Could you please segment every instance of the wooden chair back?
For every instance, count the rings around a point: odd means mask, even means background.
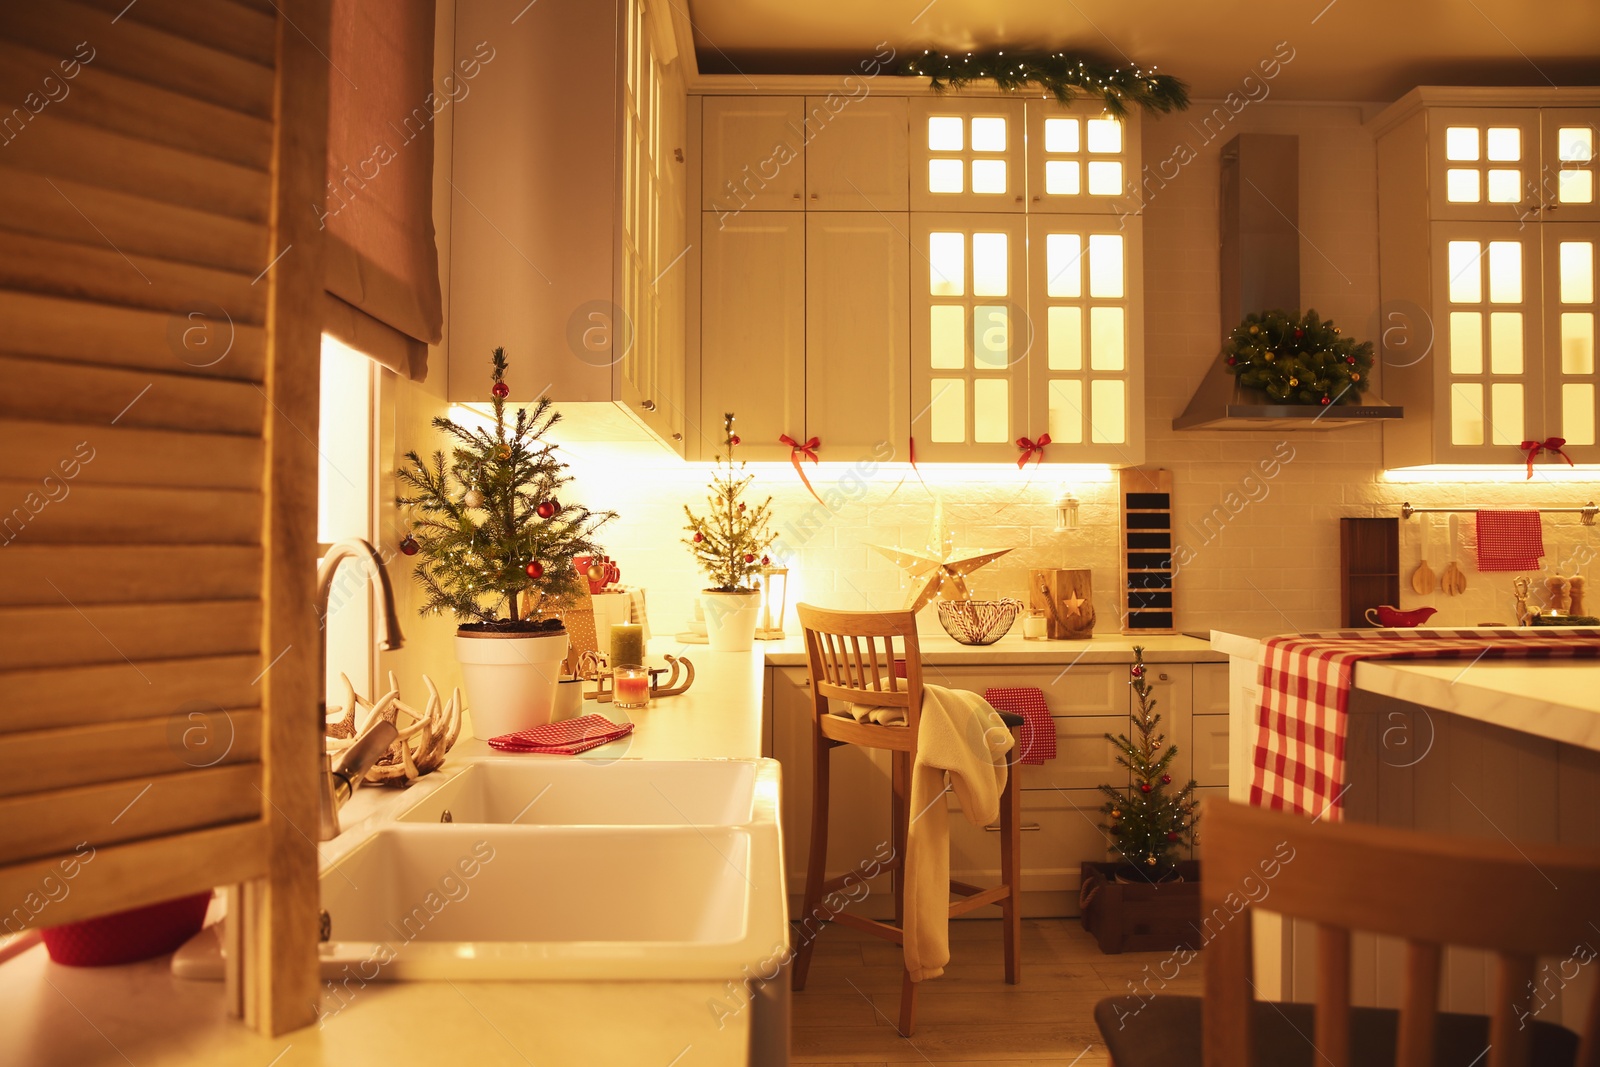
[[[903,707],[907,709],[907,736],[914,741],[919,723],[922,698],[922,671],[914,611],[837,611],[800,603],[796,608],[805,639],[815,716],[827,715],[829,698],[865,705]],[[905,660],[906,678],[896,677],[895,659]]]
[[[1396,1067],[1431,1067],[1443,945],[1460,945],[1497,954],[1486,1067],[1527,1067],[1530,1031],[1521,1018],[1538,955],[1568,958],[1598,936],[1585,920],[1600,917],[1600,850],[1442,837],[1386,827],[1314,822],[1306,817],[1223,801],[1204,803],[1205,855],[1201,886],[1204,975],[1204,1062],[1207,1067],[1255,1067],[1250,1035],[1252,1013],[1251,912],[1253,906],[1317,923],[1317,987],[1314,1042],[1326,1067],[1349,1067],[1350,931],[1361,930],[1405,939],[1407,950]],[[1596,983],[1578,1059],[1579,1067],[1600,1067],[1600,985]]]

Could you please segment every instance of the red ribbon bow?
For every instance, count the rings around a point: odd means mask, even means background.
[[[1562,450],[1567,440],[1559,437],[1551,437],[1542,442],[1527,440],[1523,441],[1519,447],[1526,453],[1527,471],[1527,477],[1531,479],[1533,472],[1534,459],[1542,452],[1547,452],[1553,455],[1558,455],[1567,461],[1570,467],[1574,461]]]
[[[812,486],[802,468],[801,463],[802,458],[806,458],[815,464],[819,462],[817,451],[820,447],[820,439],[814,436],[801,443],[785,433],[779,436],[780,443],[787,445],[791,448],[790,460],[796,472],[811,495],[820,503],[824,503]]]
[[[1016,445],[1022,452],[1017,462],[1019,469],[1023,467],[1031,457],[1037,465],[1041,461],[1044,455],[1045,447],[1052,442],[1049,433],[1043,433],[1036,443],[1025,436],[1017,438]]]

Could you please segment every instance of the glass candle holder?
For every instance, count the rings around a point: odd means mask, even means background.
[[[616,708],[631,709],[647,708],[649,704],[650,677],[645,667],[638,664],[624,664],[613,668],[613,703]]]
[[[1042,640],[1047,638],[1047,621],[1043,613],[1033,613],[1023,618],[1023,634],[1025,640]]]

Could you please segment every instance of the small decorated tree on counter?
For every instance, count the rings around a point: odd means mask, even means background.
[[[405,555],[421,555],[414,577],[426,593],[422,614],[452,613],[466,630],[529,631],[560,628],[559,620],[533,622],[565,598],[587,589],[574,565],[575,556],[604,554],[593,538],[594,531],[616,516],[558,500],[557,492],[572,481],[543,436],[561,420],[547,397],[540,397],[531,410],[519,407],[509,425],[505,408],[509,389],[504,380],[507,362],[503,348],[495,348],[492,359],[493,428],[472,429],[441,415],[432,424],[455,440],[449,456],[437,450],[428,464],[413,450],[396,476],[411,492],[396,499],[411,514],[413,525],[399,545]]]
[[[1157,702],[1152,696],[1143,661],[1143,648],[1136,645],[1129,680],[1140,705],[1133,716],[1136,740],[1124,735],[1104,735],[1121,750],[1117,761],[1131,771],[1132,782],[1126,792],[1105,784],[1099,788],[1110,799],[1101,808],[1108,821],[1103,826],[1113,838],[1112,850],[1154,882],[1169,878],[1177,871],[1179,847],[1193,847],[1198,818],[1193,779],[1175,791],[1169,768],[1178,751],[1175,745],[1161,749],[1166,737],[1156,732],[1162,718],[1153,712]]]
[[[1303,313],[1275,310],[1249,314],[1231,333],[1221,352],[1228,369],[1243,386],[1263,389],[1273,399],[1286,403],[1328,406],[1357,403],[1369,386],[1373,360],[1372,342],[1357,342],[1343,336],[1331,320],[1321,320],[1313,309]]]
[[[725,414],[725,455],[718,453],[707,500],[709,511],[699,517],[685,504],[687,544],[711,583],[701,598],[709,642],[717,651],[745,651],[751,647],[759,609],[757,574],[770,560],[763,554],[776,538],[767,530],[771,498],[753,508],[740,498],[754,476],[744,473],[744,462],[734,463],[734,450],[741,442],[734,430],[734,413]]]

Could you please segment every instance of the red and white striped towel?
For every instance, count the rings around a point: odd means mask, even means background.
[[[580,753],[625,736],[634,730],[633,722],[617,724],[597,714],[590,714],[577,718],[548,724],[530,729],[497,736],[487,741],[491,747],[504,751],[571,755]]]
[[[1515,511],[1480,510],[1476,514],[1476,536],[1477,570],[1483,573],[1540,569],[1540,559],[1546,554],[1542,536],[1541,513],[1535,510]]]
[[[1048,710],[1042,690],[1030,687],[985,689],[985,697],[994,708],[1022,715],[1025,721],[1018,731],[1018,761],[1023,764],[1039,765],[1057,756],[1057,736],[1056,725]]]
[[[1553,634],[1524,630],[1435,630],[1385,629],[1277,636],[1267,640],[1260,674],[1262,701],[1257,711],[1257,737],[1254,747],[1250,804],[1341,821],[1348,698],[1356,663],[1365,659],[1559,658],[1600,658],[1600,629]]]

